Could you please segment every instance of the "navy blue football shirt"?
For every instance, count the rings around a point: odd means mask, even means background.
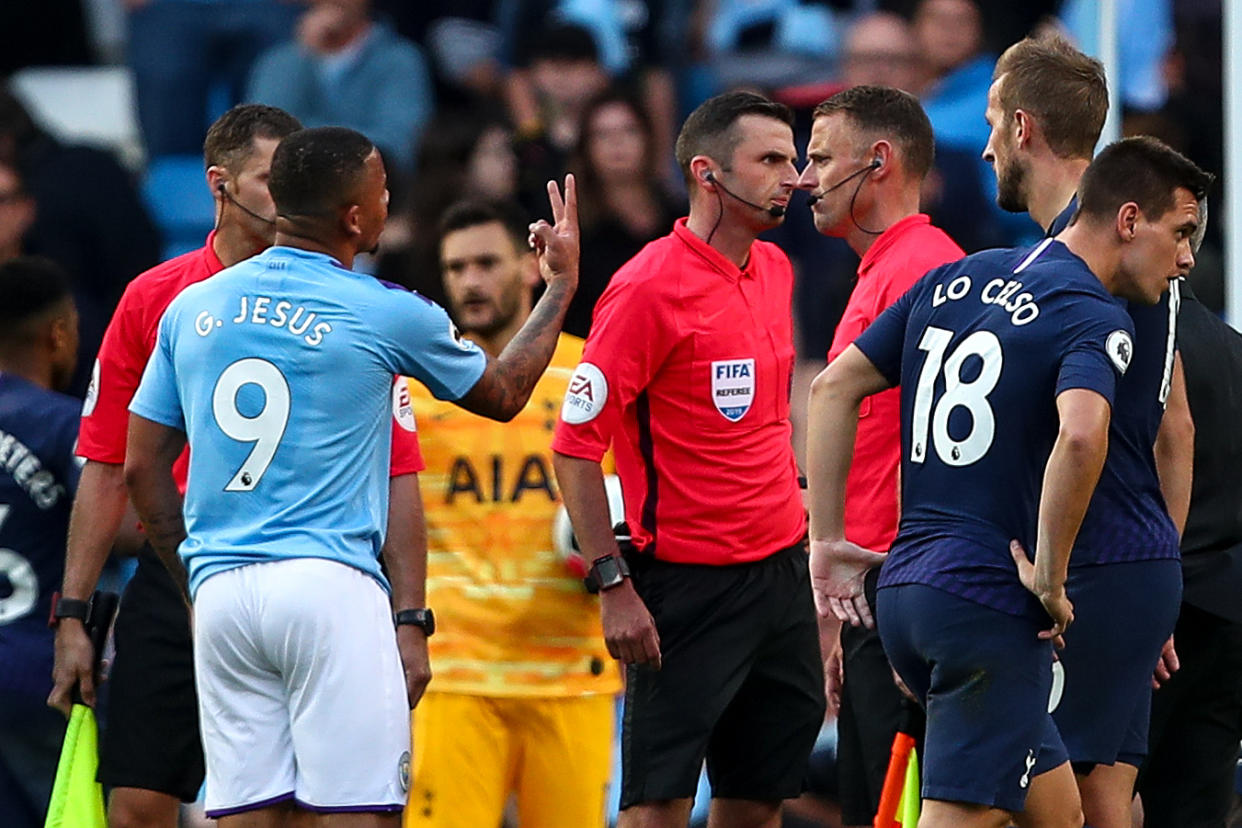
[[[1070,558],[1070,567],[1116,562],[1178,558],[1179,539],[1162,494],[1154,458],[1154,444],[1170,389],[1175,349],[1177,316],[1181,298],[1176,282],[1157,306],[1151,307],[1122,302],[1132,318],[1135,333],[1134,354],[1130,369],[1118,384],[1110,426],[1108,458]],[[1076,194],[1051,224],[1046,234],[1053,237],[1066,228],[1079,208]]]
[[[1108,458],[1078,536],[1070,561],[1071,567],[1106,563],[1179,558],[1179,538],[1162,493],[1154,456],[1154,445],[1170,390],[1175,352],[1176,322],[1180,301],[1178,282],[1174,282],[1159,304],[1149,307],[1128,302],[1127,309],[1133,323],[1135,335],[1133,358],[1126,375],[1118,382],[1110,425]]]
[[[890,382],[902,387],[902,516],[898,536],[881,571],[880,587],[921,582],[1004,612],[1041,619],[1045,613],[1036,599],[1021,586],[1008,547],[1014,537],[1033,552],[1043,472],[1060,424],[1055,397],[1067,390],[1088,388],[1112,403],[1116,383],[1132,359],[1133,331],[1129,316],[1081,260],[1058,241],[1046,239],[1033,248],[985,251],[930,271],[854,342]]]
[[[52,593],[59,587],[63,574],[68,518],[81,467],[74,456],[81,405],[75,398],[44,389],[11,374],[0,374],[0,663],[20,668],[0,670],[0,681],[7,690],[45,696],[51,689],[52,631],[47,627]]]
[[[1046,239],[1056,236],[1068,226],[1078,210],[1078,199],[1076,193],[1062,212],[1057,215],[1049,226],[1045,234]]]

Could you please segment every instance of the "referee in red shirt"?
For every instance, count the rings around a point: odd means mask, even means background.
[[[828,357],[832,361],[890,305],[930,269],[962,257],[965,253],[919,209],[920,188],[933,162],[933,130],[917,99],[895,88],[858,85],[832,96],[815,108],[805,167],[798,186],[810,192],[815,226],[824,235],[843,238],[861,258],[857,282],[837,328]],[[846,487],[845,531],[849,549],[834,550],[850,559],[874,562],[853,602],[838,602],[839,620],[847,622],[825,647],[828,705],[838,708],[838,772],[843,821],[848,826],[871,826],[877,809],[894,735],[903,717],[903,703],[872,619],[879,566],[896,535],[899,520],[900,390],[894,388],[865,399],[861,404],[854,456]]]
[[[791,265],[779,248],[755,238],[782,221],[797,180],[790,110],[752,93],[730,93],[708,100],[688,118],[677,141],[677,157],[691,193],[690,217],[677,221],[671,234],[648,245],[617,272],[595,309],[592,330],[566,396],[553,446],[555,466],[569,514],[602,595],[602,618],[607,647],[627,668],[620,826],[686,826],[703,759],[712,785],[712,823],[744,828],[779,825],[780,800],[800,794],[809,753],[822,722],[825,703],[816,623],[803,541],[805,529],[788,418],[792,364]],[[621,559],[611,527],[599,461],[612,443],[634,547]]]
[[[54,687],[48,703],[68,712],[73,687],[79,684],[86,703],[94,705],[93,650],[81,621],[125,513],[127,499],[123,476],[130,403],[155,344],[158,321],[180,291],[269,247],[274,240],[274,207],[266,186],[271,159],[279,140],[302,127],[298,121],[278,108],[242,104],[226,112],[209,129],[204,146],[206,178],[216,200],[217,222],[204,247],[170,260],[137,276],[127,287],[104,336],[83,408],[77,454],[86,459],[71,513],[64,580],[53,614],[56,623]],[[204,777],[188,613],[176,584],[148,545],[139,556],[137,571],[127,586],[115,626],[116,657],[111,676],[98,779],[111,790],[108,809],[110,825],[176,827],[179,801],[195,801]],[[410,515],[418,497],[416,472],[423,468],[411,415],[394,419],[390,515]],[[406,554],[414,528],[390,527],[392,546]],[[188,455],[184,452],[173,469],[180,489],[184,492]],[[409,566],[386,554],[387,564]],[[405,597],[421,603],[422,595]]]

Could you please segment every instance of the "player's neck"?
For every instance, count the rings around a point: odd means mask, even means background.
[[[1076,193],[1083,173],[1090,162],[1086,159],[1059,159],[1053,163],[1038,166],[1032,169],[1031,182],[1031,191],[1028,201],[1028,210],[1030,217],[1046,231],[1059,214],[1064,210]]]
[[[17,353],[0,356],[0,374],[8,374],[22,378],[46,390],[51,390],[53,386],[52,381],[53,373],[51,365],[47,361],[29,353]]]
[[[330,256],[346,269],[351,269],[357,251],[345,240],[334,242],[326,241],[311,235],[300,233],[282,226],[276,233],[274,244],[312,252],[321,253]]]
[[[915,187],[907,191],[896,193],[896,197],[881,196],[877,198],[867,215],[855,215],[845,240],[854,252],[861,258],[888,229],[903,219],[919,213],[919,188]]]
[[[756,233],[750,228],[737,224],[727,213],[717,222],[716,206],[712,205],[708,208],[699,210],[691,209],[686,226],[696,236],[718,252],[740,269],[744,267],[749,259],[751,247],[756,238]]]
[[[268,245],[266,240],[258,238],[237,224],[224,222],[217,229],[212,241],[213,251],[225,267],[229,267],[262,252]]]
[[[1083,261],[1110,294],[1116,295],[1115,290],[1120,268],[1120,256],[1115,244],[1111,244],[1108,236],[1109,228],[1100,228],[1085,220],[1080,220],[1060,233],[1056,238]]]

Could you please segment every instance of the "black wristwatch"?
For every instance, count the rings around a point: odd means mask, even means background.
[[[435,632],[435,618],[432,610],[428,608],[408,609],[397,611],[394,615],[394,621],[396,626],[408,625],[418,627],[429,637]]]
[[[48,623],[49,627],[55,628],[61,619],[68,618],[77,619],[85,625],[90,613],[90,601],[62,597],[59,592],[54,592],[52,600],[51,611]]]
[[[594,560],[588,574],[588,590],[593,593],[605,591],[620,585],[630,576],[630,570],[623,557],[612,555],[604,555]]]

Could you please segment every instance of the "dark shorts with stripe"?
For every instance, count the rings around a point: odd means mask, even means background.
[[[1162,647],[1173,632],[1179,612],[1182,583],[1180,560],[1167,559],[1086,566],[1071,569],[1066,583],[1067,593],[1074,606],[1074,622],[1065,635],[1066,646],[1058,655],[1064,681],[1061,697],[1054,700],[1053,716],[1076,772],[1088,773],[1093,765],[1123,762],[1138,768],[1147,754],[1152,675]]]
[[[922,701],[927,713],[922,795],[926,799],[980,804],[1013,812],[1022,811],[1031,779],[1066,762],[1067,755],[1048,710],[1053,658],[1051,642],[1037,638],[1042,627],[1031,619],[1004,613],[932,587],[910,584],[878,589],[877,622],[888,658],[908,687]]]
[[[173,579],[149,548],[143,550],[136,572],[123,593],[114,628],[116,653],[110,676],[106,709],[106,728],[102,734],[98,779],[105,787],[130,787],[161,792],[188,802],[196,800],[205,772],[199,725],[188,611]]]
[[[644,555],[628,555],[635,587],[655,620],[661,643],[663,669],[631,666],[628,671],[622,735],[622,809],[641,803],[692,797],[705,759],[714,797],[772,801],[798,796],[803,789],[809,756],[824,717],[823,672],[806,553],[800,544],[753,563],[723,566],[666,563]]]

